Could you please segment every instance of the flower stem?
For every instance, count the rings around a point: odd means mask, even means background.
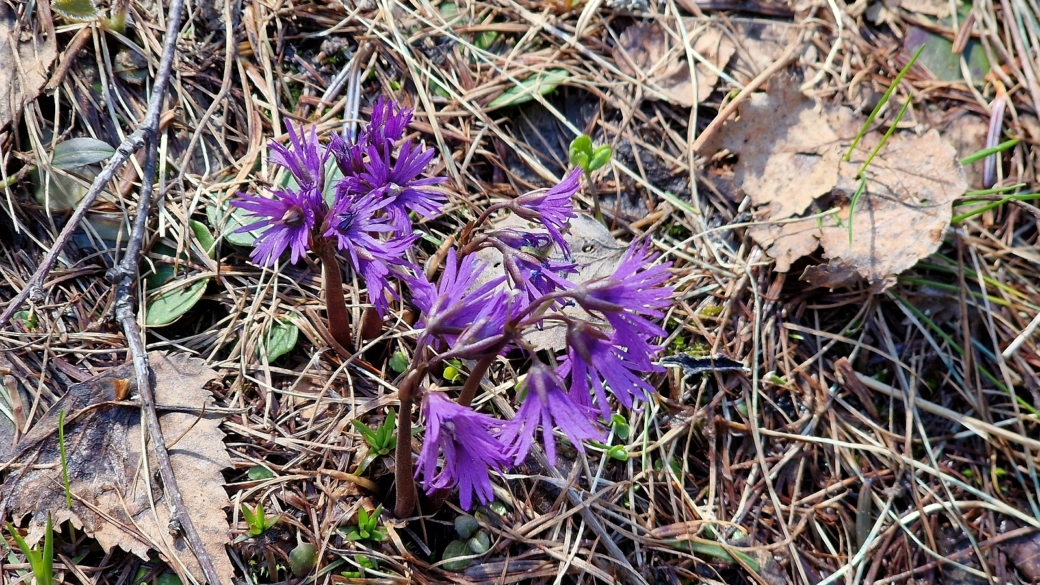
[[[599,196],[590,172],[585,172],[586,184],[588,191],[593,203],[593,213],[595,218],[602,223],[604,222],[600,204]]]
[[[469,406],[474,398],[484,375],[492,364],[497,356],[497,351],[496,353],[483,358],[478,361],[467,379],[457,401],[460,406]]]
[[[422,376],[422,368],[416,368],[413,361],[413,366],[400,385],[398,391],[398,397],[400,405],[397,411],[397,440],[395,452],[395,460],[396,502],[394,510],[395,516],[400,519],[410,516],[415,508],[417,497],[414,476],[412,454],[412,409],[415,391]]]
[[[323,267],[325,297],[329,328],[330,332],[337,342],[349,349],[353,347],[350,321],[347,311],[343,289],[342,274],[333,246],[319,245],[317,251]]]

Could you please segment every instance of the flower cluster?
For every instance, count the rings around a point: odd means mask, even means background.
[[[356,139],[334,134],[327,148],[321,145],[313,128],[307,133],[288,125],[289,146],[272,142],[270,162],[287,170],[295,181],[295,186],[273,190],[270,198],[242,194],[231,203],[252,215],[252,222],[240,228],[240,232],[260,231],[250,258],[259,265],[270,266],[288,249],[291,263],[296,263],[310,250],[320,255],[330,248],[338,249],[346,258],[352,269],[364,279],[369,293],[369,300],[382,316],[388,310],[386,292],[394,293],[389,280],[392,274],[406,274],[406,254],[419,236],[415,234],[408,213],[413,211],[425,217],[435,216],[446,199],[432,187],[444,179],[422,177],[436,153],[415,142],[403,141],[406,128],[411,119],[411,111],[382,98],[375,105],[371,119]],[[328,186],[325,180],[333,171],[328,162],[331,156],[343,177]]]
[[[566,237],[582,175],[581,168],[569,172],[557,185],[490,206],[461,236],[458,247],[447,249],[438,279],[406,260],[419,235],[413,229],[411,217],[435,218],[446,199],[433,187],[444,179],[426,175],[435,153],[404,137],[413,113],[382,98],[375,104],[370,122],[355,139],[335,135],[324,149],[312,129],[309,134],[289,127],[289,146],[272,145],[272,162],[288,170],[296,181],[293,187],[273,191],[271,198],[242,195],[235,203],[255,219],[243,231],[261,230],[252,257],[258,264],[271,265],[288,249],[292,263],[313,251],[326,263],[329,250],[339,251],[368,287],[368,299],[382,315],[388,310],[388,293],[418,309],[416,345],[409,370],[399,386],[401,429],[411,428],[409,404],[426,374],[449,359],[477,360],[457,402],[444,393],[426,390],[422,398],[425,434],[414,474],[427,492],[459,487],[461,505],[468,510],[476,500],[486,504],[493,496],[490,472],[522,463],[539,442],[550,464],[556,464],[560,436],[582,453],[585,441],[606,439],[604,421],[611,419],[612,400],[629,409],[655,392],[645,376],[663,370],[653,363],[664,331],[658,324],[670,302],[668,264],[660,263],[646,244],[633,244],[610,275],[583,281]],[[499,420],[469,407],[481,377],[494,360],[506,354],[527,357],[529,364],[517,395],[520,404],[513,420]],[[566,349],[547,364],[542,358],[545,348],[531,346],[524,332],[550,322],[566,327]],[[415,484],[405,457],[411,456],[411,434],[398,437],[398,495],[410,493],[401,483]],[[508,211],[541,227],[535,230],[485,226],[493,211]],[[501,259],[500,274],[478,258],[479,250],[493,250]],[[343,177],[327,186],[327,178],[336,168]],[[400,296],[390,281],[400,281]],[[398,513],[411,510],[399,502]]]

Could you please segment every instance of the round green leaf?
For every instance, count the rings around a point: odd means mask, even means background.
[[[462,558],[471,554],[467,543],[461,540],[454,540],[448,544],[442,556],[444,562],[442,566],[446,571],[460,571],[464,570],[472,563],[472,559]]]
[[[51,166],[67,170],[101,162],[115,154],[115,149],[105,142],[89,137],[79,137],[66,140],[56,145],[51,160]]]
[[[314,544],[306,543],[301,543],[289,553],[289,561],[290,567],[296,577],[300,578],[310,573],[317,561],[317,548]]]
[[[603,145],[595,150],[595,151],[589,162],[588,168],[589,172],[595,171],[604,166],[609,162],[612,156],[612,148],[608,145]]]
[[[86,21],[93,20],[97,18],[99,14],[96,6],[93,0],[54,0],[51,4],[52,9],[64,17],[71,20]]]
[[[266,351],[268,360],[272,361],[291,351],[297,343],[299,330],[296,325],[289,321],[280,321],[273,326],[264,340],[264,348]]]
[[[569,70],[561,69],[552,69],[532,75],[506,91],[486,105],[484,109],[488,111],[502,107],[519,105],[532,100],[535,93],[544,95],[554,91],[559,84],[570,76]]]
[[[253,481],[259,481],[276,478],[276,475],[271,470],[263,466],[258,465],[250,468],[247,472],[248,478]]]
[[[189,220],[189,226],[201,245],[206,254],[213,260],[216,248],[216,241],[205,224],[195,220]]]
[[[172,323],[192,308],[202,297],[210,279],[206,278],[198,281],[185,288],[175,288],[160,295],[148,303],[145,322],[148,327],[162,327]]]

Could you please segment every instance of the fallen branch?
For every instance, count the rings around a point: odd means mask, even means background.
[[[108,273],[108,278],[116,288],[115,314],[124,332],[132,356],[138,392],[141,398],[142,412],[172,512],[171,533],[183,534],[196,557],[207,581],[212,584],[220,584],[219,577],[199,535],[185,509],[158,420],[149,366],[142,336],[134,311],[134,293],[142,244],[148,221],[157,162],[160,119],[166,92],[169,83],[184,4],[184,0],[171,0],[168,12],[168,23],[161,56],[145,117],[132,134],[124,140],[93,182],[90,188],[44,257],[36,271],[0,316],[0,328],[4,327],[29,296],[42,296],[41,284],[85,215],[100,194],[130,157],[147,145],[146,161],[138,206],[131,237],[121,262]]]

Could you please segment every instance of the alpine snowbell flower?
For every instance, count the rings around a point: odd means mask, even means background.
[[[535,361],[527,374],[526,383],[527,395],[515,418],[506,424],[499,438],[503,443],[510,445],[509,454],[514,457],[513,465],[519,465],[525,459],[533,441],[538,426],[542,426],[542,440],[549,465],[556,465],[556,448],[553,429],[558,427],[578,451],[584,453],[582,441],[590,439],[603,441],[605,434],[591,418],[589,409],[574,402],[562,388],[559,377],[541,362]]]
[[[520,196],[514,199],[510,207],[516,214],[525,219],[540,222],[549,233],[552,239],[568,258],[570,254],[570,249],[562,234],[572,218],[576,217],[573,204],[573,198],[580,186],[579,181],[582,172],[579,167],[569,172],[559,184],[545,191],[535,191]]]
[[[642,374],[665,371],[660,367],[652,364],[649,357],[661,349],[642,340],[635,347],[627,345],[617,338],[616,331],[611,337],[591,324],[578,323],[569,327],[567,335],[568,346],[566,358],[561,359],[560,375],[570,375],[570,392],[575,401],[586,406],[591,406],[590,396],[594,394],[601,413],[606,420],[610,417],[610,409],[605,391],[607,387],[624,407],[631,408],[635,400],[646,401],[654,391],[653,387],[643,379]]]
[[[288,123],[287,129],[292,149],[276,142],[270,144],[270,162],[289,170],[302,190],[323,193],[325,185],[325,163],[329,156],[328,150],[322,148],[316,134],[316,128],[312,125],[308,136],[304,134],[302,127],[294,129],[292,123]]]
[[[503,447],[492,433],[500,427],[500,421],[457,404],[437,393],[425,393],[424,402],[426,425],[424,444],[419,455],[414,477],[423,474],[423,487],[429,493],[437,489],[447,489],[458,485],[461,507],[467,510],[471,508],[474,493],[481,503],[485,504],[492,500],[493,492],[489,474],[490,470],[501,471],[508,463],[509,459]],[[438,454],[443,455],[443,463],[438,473]]]
[[[272,266],[287,248],[291,250],[291,262],[296,263],[310,249],[312,232],[324,218],[324,202],[319,202],[321,198],[312,191],[276,190],[273,198],[253,196],[242,193],[230,203],[236,207],[246,210],[256,221],[243,226],[235,231],[240,233],[262,230],[256,240],[250,256],[253,261],[262,266]]]
[[[574,289],[573,298],[587,311],[600,313],[605,318],[614,330],[619,343],[633,351],[646,337],[665,336],[665,331],[652,320],[663,317],[665,309],[670,306],[673,290],[664,284],[669,278],[667,270],[672,265],[668,263],[647,267],[657,256],[649,252],[647,245],[638,246],[633,244],[611,276],[583,283]],[[650,357],[644,357],[644,361],[648,362]]]
[[[458,262],[455,251],[450,249],[445,260],[445,268],[436,286],[429,282],[420,271],[417,277],[409,279],[413,303],[422,311],[421,324],[426,334],[439,339],[456,350],[468,343],[492,341],[503,333],[510,309],[509,296],[501,287],[504,277],[497,278],[478,286],[477,279],[486,267],[473,255],[468,255]],[[477,357],[472,354],[463,357]]]

